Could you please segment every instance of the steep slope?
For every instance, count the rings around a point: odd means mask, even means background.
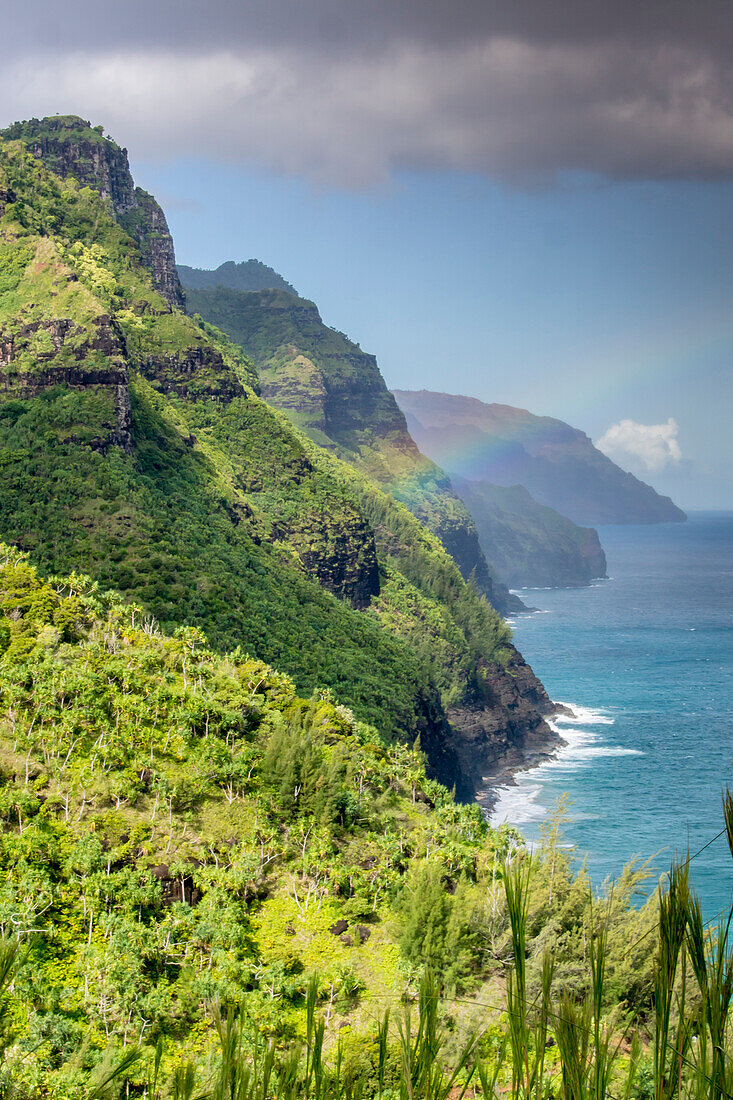
[[[77,1071],[96,1062],[109,1041],[152,1044],[165,1037],[167,1058],[196,1057],[215,1034],[210,1008],[213,1000],[242,1005],[278,1037],[293,1037],[310,974],[316,971],[333,1013],[332,1033],[347,1022],[364,1030],[386,997],[398,1001],[406,983],[395,935],[395,900],[429,852],[446,885],[478,878],[484,866],[505,857],[513,835],[489,831],[477,805],[458,807],[444,788],[426,779],[420,754],[402,744],[387,748],[376,730],[357,721],[348,709],[324,697],[299,698],[289,677],[239,653],[218,656],[191,627],[169,637],[144,622],[136,611],[79,574],[45,583],[22,554],[0,544],[0,931],[20,938],[30,954],[11,991],[14,1034],[22,1036],[21,1061],[36,1068],[35,1087],[19,1095],[85,1097]]]
[[[341,333],[325,325],[314,303],[279,289],[248,293],[229,285],[204,288],[187,283],[188,307],[222,329],[247,352],[259,371],[261,391],[267,401],[284,411],[311,439],[362,470],[403,503],[441,540],[466,579],[471,578],[499,611],[518,610],[522,605],[493,577],[479,545],[476,526],[442,470],[420,453],[407,429],[404,417],[386,386],[375,359]],[[207,276],[220,279],[237,270],[235,264],[226,264]]]
[[[153,287],[134,242],[113,218],[107,201],[90,188],[54,176],[18,141],[1,141],[0,163],[0,536],[30,551],[35,563],[50,571],[80,569],[119,591],[171,630],[185,623],[201,626],[218,649],[242,646],[292,675],[301,693],[328,687],[387,738],[420,738],[435,774],[468,796],[473,778],[503,754],[553,741],[542,715],[553,709],[546,694],[510,643],[508,631],[494,610],[466,584],[438,541],[369,478],[315,445],[256,395],[254,368],[222,333],[175,310]],[[457,763],[470,741],[471,768]]]
[[[596,531],[592,528],[580,527],[553,509],[536,503],[522,486],[502,487],[482,481],[469,481],[453,476],[453,486],[474,517],[482,547],[491,555],[493,564],[504,583],[513,587],[558,587],[583,585],[606,575],[606,559]]]
[[[42,159],[52,171],[63,178],[72,177],[82,184],[96,189],[109,202],[118,222],[137,243],[144,265],[151,271],[156,288],[171,304],[184,308],[183,294],[176,269],[173,243],[163,211],[153,196],[133,184],[126,150],[104,136],[102,127],[92,128],[89,122],[71,114],[16,123],[0,134],[8,140],[22,139],[34,155]]]
[[[435,969],[448,996],[483,1000],[489,980],[496,1004],[506,981],[507,915],[501,869],[522,844],[513,828],[490,829],[477,805],[457,805],[445,788],[426,777],[420,753],[402,744],[393,745],[322,691],[302,699],[289,677],[238,651],[220,654],[191,626],[167,635],[130,605],[79,574],[45,580],[17,550],[0,544],[0,931],[3,937],[1,1089],[6,1097],[88,1100],[90,1096],[253,1096],[244,1075],[222,1074],[220,1089],[210,1087],[218,1065],[217,1032],[244,1044],[247,1057],[275,1040],[277,1067],[258,1096],[397,1097],[404,1070],[396,1025],[387,1050],[378,1055],[373,1023],[411,1000],[425,964]],[[607,1008],[619,1001],[643,1020],[651,1006],[656,900],[638,908],[638,890],[647,869],[630,867],[599,902],[554,827],[533,859],[531,890],[526,898],[528,959],[553,951],[555,995],[572,995],[587,967],[587,930],[600,903],[609,932]],[[292,1081],[313,991],[332,1060],[337,1039],[343,1040],[337,1087],[319,1091]],[[127,1050],[129,1078],[97,1088]],[[389,1092],[379,1089],[378,1057]],[[233,1021],[230,1010],[241,1012],[242,1033]],[[226,1022],[217,1028],[217,1004]]]
[[[671,500],[623,470],[595,448],[586,434],[557,419],[536,416],[522,409],[484,403],[476,399],[428,391],[395,391],[396,398],[407,417],[408,425],[419,446],[450,472],[467,480],[487,481],[500,486],[523,485],[538,502],[553,508],[577,523],[587,525],[670,522],[684,521],[685,515]]]

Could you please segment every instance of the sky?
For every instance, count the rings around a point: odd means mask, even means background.
[[[271,265],[318,305],[325,320],[376,354],[390,386],[459,392],[559,417],[586,431],[610,456],[688,508],[733,508],[733,313],[733,11],[728,0],[552,0],[313,0],[145,0],[128,0],[123,9],[94,0],[69,0],[62,6],[28,0],[4,18],[0,87],[0,123],[53,113],[80,113],[128,148],[136,181],[156,194],[167,212],[180,262],[205,267],[256,257]]]

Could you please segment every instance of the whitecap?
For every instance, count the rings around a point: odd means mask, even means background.
[[[548,808],[540,799],[546,781],[557,781],[587,767],[593,761],[600,758],[644,755],[642,750],[606,742],[600,732],[587,726],[611,726],[615,719],[603,712],[572,704],[563,703],[573,712],[573,716],[557,715],[547,723],[565,742],[550,759],[525,772],[518,773],[512,784],[499,786],[495,790],[496,799],[489,815],[490,824],[496,826],[506,822],[517,826],[537,824],[548,816]]]
[[[547,816],[547,807],[536,801],[537,797],[541,790],[541,786],[536,784],[518,783],[517,785],[505,786],[498,788],[497,797],[490,814],[490,823],[494,826],[498,826],[504,823],[518,825],[540,822]]]
[[[612,725],[615,719],[603,710],[596,710],[573,703],[567,703],[558,700],[558,705],[566,707],[571,711],[573,715],[558,714],[553,717],[553,722],[573,724],[581,723],[589,725]]]

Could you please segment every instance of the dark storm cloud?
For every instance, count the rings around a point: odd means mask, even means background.
[[[733,175],[733,17],[729,0],[604,0],[516,0],[496,2],[305,0],[130,1],[115,5],[77,0],[63,5],[24,4],[3,30],[5,59],[0,87],[0,118],[69,111],[90,115],[139,153],[169,155],[196,150],[329,182],[361,186],[400,168],[473,170],[524,182],[543,181],[570,170],[624,178],[727,178]]]
[[[33,42],[61,48],[107,47],[112,42],[129,47],[174,46],[193,50],[234,45],[338,45],[358,50],[401,40],[433,46],[495,36],[517,37],[532,42],[635,41],[693,43],[717,52],[730,46],[733,30],[729,0],[454,0],[449,4],[442,0],[208,0],[126,0],[122,5],[96,0],[73,0],[62,5],[32,0],[16,7],[3,29],[6,43],[17,48]]]

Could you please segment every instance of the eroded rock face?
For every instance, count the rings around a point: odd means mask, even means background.
[[[471,702],[447,710],[447,716],[455,735],[454,743],[462,774],[472,794],[480,791],[486,778],[505,768],[520,768],[529,764],[533,759],[547,755],[563,743],[545,719],[558,710],[531,668],[512,645],[510,658],[505,667],[490,666],[486,680]]]
[[[373,532],[360,516],[355,513],[350,519],[339,518],[339,523],[330,523],[328,516],[320,516],[318,526],[307,532],[300,527],[296,530],[277,525],[273,529],[273,535],[296,543],[300,559],[306,572],[320,583],[323,588],[349,603],[356,609],[364,610],[380,592],[379,569]]]
[[[174,394],[187,399],[213,399],[225,402],[244,394],[243,388],[218,351],[210,346],[194,346],[173,354],[153,356],[144,359],[138,364],[141,374],[161,392],[167,394]]]
[[[185,308],[185,297],[177,273],[173,240],[163,210],[151,194],[136,186],[134,193],[136,205],[124,215],[117,217],[121,224],[137,242],[144,264],[152,273],[155,286],[171,304],[180,308]]]
[[[177,903],[184,903],[194,907],[200,902],[203,896],[202,891],[197,887],[191,874],[174,875],[168,865],[162,864],[150,868],[150,874],[161,883],[162,903],[167,907]],[[196,860],[191,863],[200,867],[200,861]]]
[[[38,320],[19,327],[11,333],[0,333],[0,388],[6,397],[11,396],[20,400],[33,397],[52,388],[65,386],[73,390],[94,391],[100,398],[98,423],[87,426],[81,435],[73,430],[61,442],[81,442],[104,454],[113,445],[129,454],[131,450],[131,412],[128,371],[124,356],[124,345],[114,329],[109,315],[101,315],[94,319],[91,331],[66,318]]]
[[[137,243],[144,264],[152,273],[155,286],[172,305],[184,309],[185,301],[176,268],[173,242],[163,210],[151,195],[135,185],[130,171],[127,150],[106,139],[86,121],[75,116],[58,116],[16,124],[5,131],[5,137],[24,139],[30,152],[39,159],[52,171],[63,178],[71,177],[96,190],[110,203],[117,221]],[[0,193],[0,214],[3,198]]]

